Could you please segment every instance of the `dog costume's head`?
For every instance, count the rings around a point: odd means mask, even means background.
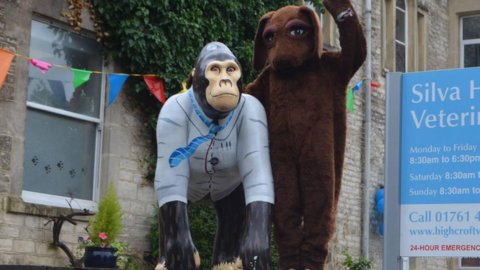
[[[323,50],[323,46],[320,21],[318,15],[310,8],[306,6],[287,6],[276,11],[267,13],[260,19],[255,37],[254,56],[253,62],[254,70],[259,71],[263,69],[268,61],[273,70],[288,71],[300,66],[308,59],[312,57],[319,58]]]

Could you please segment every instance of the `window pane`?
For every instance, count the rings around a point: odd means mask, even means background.
[[[96,126],[95,124],[28,108],[27,113],[25,137],[25,162],[23,189],[29,191],[69,197],[72,192],[74,198],[92,200],[95,152]]]
[[[480,266],[480,258],[462,258],[461,261],[461,266],[469,266],[473,267],[476,266]]]
[[[97,74],[92,74],[88,82],[75,89],[73,85],[73,75],[71,70],[54,67],[44,74],[37,68],[30,64],[29,71],[28,100],[33,102],[93,117],[99,118],[99,112],[101,93],[101,84],[102,76]],[[81,69],[92,70],[102,70],[102,57],[100,53],[101,48],[99,43],[92,39],[49,25],[32,20],[30,52],[30,57],[36,59],[50,63]]]
[[[477,17],[473,17],[463,18],[463,38],[464,40],[471,39],[476,39],[480,38],[480,16],[475,16]]]
[[[396,40],[400,41],[403,43],[405,43],[405,12],[396,9]]]
[[[396,6],[404,10],[406,10],[405,4],[405,0],[396,0]]]
[[[480,65],[480,44],[472,44],[470,45],[465,45],[464,48],[464,66],[465,68],[470,67],[479,67]]]
[[[396,43],[396,71],[400,72],[404,72],[406,71],[405,67],[406,61],[405,46],[397,42]]]

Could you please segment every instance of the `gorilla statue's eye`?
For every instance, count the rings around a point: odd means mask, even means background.
[[[228,67],[227,72],[230,72],[228,73],[233,72],[236,70],[234,67]]]
[[[268,42],[272,42],[274,39],[274,34],[272,33],[270,33],[266,35],[265,38]]]
[[[211,69],[211,71],[218,72],[219,70],[219,68],[217,66],[213,66]]]
[[[299,35],[300,35],[304,34],[305,30],[302,28],[295,28],[291,30],[290,33],[290,34],[294,36]]]

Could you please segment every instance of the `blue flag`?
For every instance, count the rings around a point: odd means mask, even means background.
[[[129,76],[130,75],[123,75],[109,74],[108,77],[109,77],[110,89],[110,93],[109,102],[107,107],[109,107],[113,102],[117,96],[126,80]]]
[[[353,94],[354,94],[360,89],[362,85],[364,80],[362,80],[356,84],[353,89]]]

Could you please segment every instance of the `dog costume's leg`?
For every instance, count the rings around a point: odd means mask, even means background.
[[[300,266],[300,249],[303,236],[302,229],[302,207],[300,197],[299,182],[294,180],[298,177],[297,167],[293,152],[290,148],[290,145],[278,145],[284,140],[289,140],[285,134],[275,134],[276,140],[272,140],[271,143],[272,168],[275,181],[276,211],[274,217],[274,230],[275,241],[278,246],[279,258],[279,265],[282,270],[293,268],[297,270]]]
[[[313,270],[323,270],[328,253],[328,244],[335,231],[336,219],[336,197],[335,199],[336,188],[334,156],[334,138],[333,121],[327,127],[324,120],[321,125],[317,125],[311,130],[310,135],[306,137],[300,155],[300,185],[304,210],[303,214],[304,222],[303,230],[304,234],[301,252],[302,257],[301,262],[303,268],[307,268]]]
[[[241,243],[244,236],[246,215],[245,198],[242,184],[228,196],[214,203],[217,216],[217,229],[212,264],[214,269],[236,269],[235,263],[239,257]]]

